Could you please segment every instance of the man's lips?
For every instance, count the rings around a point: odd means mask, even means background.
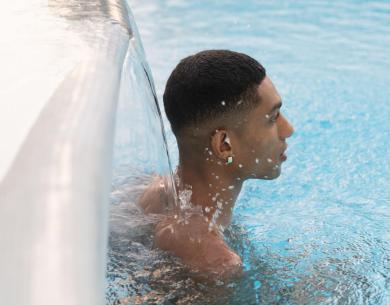
[[[280,154],[280,158],[282,162],[287,160],[287,157],[285,153],[287,149],[287,143],[282,153]]]

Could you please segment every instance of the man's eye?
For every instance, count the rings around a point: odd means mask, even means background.
[[[272,117],[271,118],[271,122],[276,122],[280,114],[280,112],[278,112]]]

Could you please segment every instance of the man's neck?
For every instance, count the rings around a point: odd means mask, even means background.
[[[243,181],[238,177],[233,177],[226,165],[217,160],[209,159],[209,162],[200,162],[196,165],[193,160],[185,161],[181,158],[177,172],[179,179],[178,191],[180,196],[180,192],[191,190],[191,197],[190,201],[193,207],[200,206],[204,214],[211,221],[218,225],[226,226],[230,224],[232,212],[235,202],[241,190]],[[187,155],[186,160],[190,159]]]

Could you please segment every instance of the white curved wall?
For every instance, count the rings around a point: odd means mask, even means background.
[[[105,276],[105,262],[107,235],[108,196],[110,185],[112,144],[115,114],[122,68],[131,35],[127,7],[120,1],[34,1],[22,3],[6,3],[4,10],[8,19],[3,16],[9,28],[1,43],[1,83],[5,85],[0,94],[1,159],[0,168],[0,304],[19,305],[104,304]]]

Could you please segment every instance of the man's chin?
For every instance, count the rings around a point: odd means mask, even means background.
[[[270,173],[266,174],[260,174],[256,175],[254,174],[249,178],[252,179],[256,179],[269,180],[273,180],[279,177],[281,173],[280,168],[279,170],[275,170]]]
[[[278,169],[274,169],[272,172],[267,175],[263,175],[261,178],[261,179],[268,180],[273,180],[279,177],[281,173],[281,171],[279,167]]]

